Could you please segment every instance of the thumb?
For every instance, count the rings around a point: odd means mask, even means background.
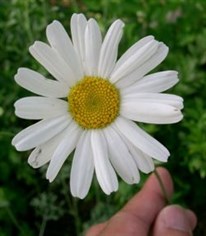
[[[162,210],[160,212],[157,217],[154,226],[153,236],[191,236],[192,232],[196,225],[197,221],[195,214],[192,211],[184,209],[179,206],[175,205],[171,205],[171,206],[166,207]]]

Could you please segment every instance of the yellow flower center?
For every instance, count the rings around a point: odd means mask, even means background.
[[[71,89],[68,96],[69,110],[73,118],[79,125],[85,129],[93,129],[104,128],[115,120],[119,113],[119,107],[120,101],[119,90],[112,84],[107,80],[98,77],[86,76]]]

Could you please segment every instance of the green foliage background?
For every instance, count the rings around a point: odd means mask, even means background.
[[[98,20],[103,33],[116,18],[121,18],[126,24],[123,38],[120,47],[120,55],[137,40],[147,35],[152,35],[169,46],[170,52],[167,58],[156,70],[162,70],[171,69],[179,71],[180,83],[170,91],[181,96],[185,99],[184,120],[178,124],[172,125],[145,125],[145,129],[164,144],[171,152],[170,160],[166,165],[173,177],[176,191],[172,201],[191,208],[197,213],[199,221],[195,235],[206,235],[206,103],[206,1],[202,0],[150,0],[146,1],[142,0],[84,0],[0,0],[0,150],[0,236],[8,236],[12,235],[29,236],[83,235],[83,233],[90,225],[107,219],[115,212],[140,188],[147,176],[142,176],[142,182],[137,186],[129,186],[120,181],[120,190],[108,197],[103,194],[95,180],[86,199],[80,201],[71,197],[68,186],[71,157],[67,162],[54,182],[50,185],[45,179],[46,166],[36,171],[27,164],[28,152],[18,153],[11,145],[11,139],[19,131],[28,126],[31,122],[15,118],[13,104],[18,98],[30,94],[15,83],[13,79],[18,67],[28,67],[43,73],[47,73],[42,68],[28,53],[28,47],[36,40],[46,41],[45,34],[45,28],[54,18],[62,22],[69,33],[70,15],[74,12],[82,12],[88,17],[93,17]]]

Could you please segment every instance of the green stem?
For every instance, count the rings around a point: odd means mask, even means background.
[[[25,235],[26,236],[26,234],[22,228],[21,228],[19,223],[13,213],[11,209],[9,208],[11,207],[6,207],[6,210],[11,220],[16,227],[19,231],[20,233],[21,231],[21,235]]]
[[[81,220],[79,216],[78,203],[78,199],[72,198],[71,200],[69,197],[67,190],[68,188],[66,183],[65,180],[62,179],[63,191],[63,192],[65,196],[66,201],[68,205],[70,214],[74,217],[74,221],[75,225],[76,235],[80,235],[81,227]]]
[[[43,216],[42,223],[40,229],[39,236],[43,236],[46,228],[47,221],[47,217],[45,216]]]
[[[75,224],[76,232],[77,235],[80,235],[81,229],[81,221],[79,216],[78,205],[78,199],[75,199],[74,197],[73,202],[73,216],[75,220]]]
[[[163,194],[165,199],[166,204],[169,205],[171,202],[169,198],[166,190],[162,180],[157,170],[155,168],[154,173],[158,181]]]

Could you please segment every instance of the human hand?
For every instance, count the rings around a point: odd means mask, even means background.
[[[175,205],[165,206],[165,199],[156,176],[152,174],[147,181],[141,191],[134,196],[123,208],[110,219],[106,222],[93,226],[87,231],[86,236],[149,236],[147,235],[156,236],[191,236],[197,222],[197,219],[194,213],[190,210],[181,208],[180,206]],[[157,170],[161,178],[168,196],[171,197],[173,193],[173,183],[170,175],[168,171],[164,168],[159,167]]]

